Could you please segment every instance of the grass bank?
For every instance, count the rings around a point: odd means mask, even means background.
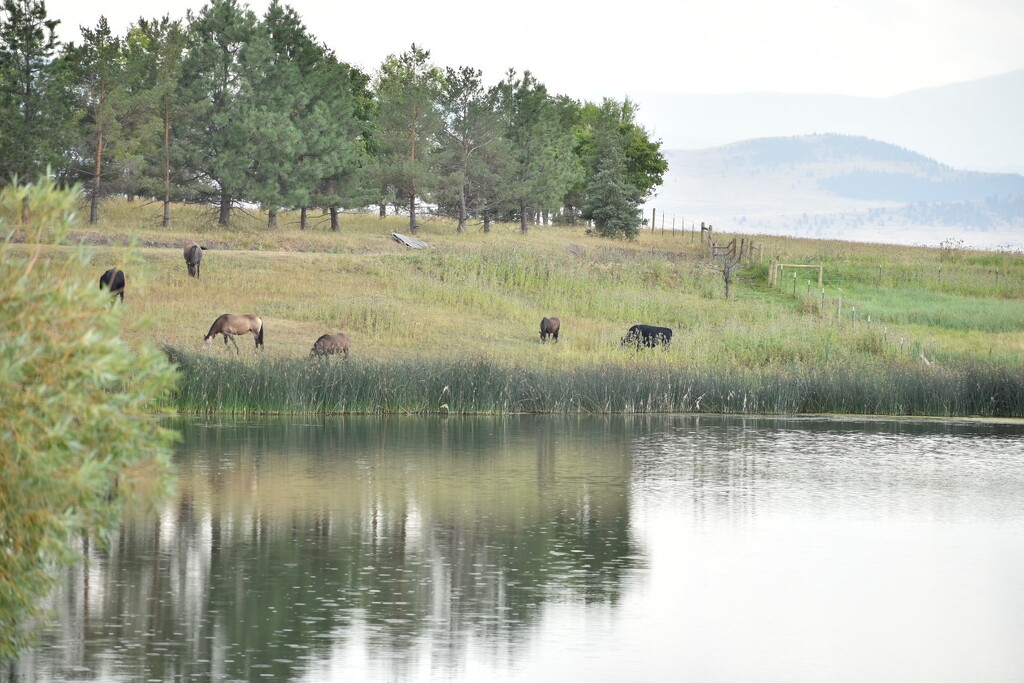
[[[788,414],[805,413],[838,413],[866,415],[1024,417],[1024,374],[996,366],[973,364],[954,369],[909,365],[897,365],[855,369],[802,367],[792,368],[728,369],[724,371],[681,367],[668,363],[632,363],[564,369],[523,367],[486,360],[406,360],[387,362],[370,360],[212,357],[167,347],[167,355],[182,371],[182,380],[174,396],[174,409],[188,413],[471,413],[638,413],[661,412]]]

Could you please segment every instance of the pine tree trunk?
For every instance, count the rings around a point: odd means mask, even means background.
[[[382,199],[379,205],[379,217],[382,218],[386,217],[386,202]]]
[[[458,205],[459,205],[459,220],[457,228],[457,232],[461,234],[465,231],[467,220],[466,196],[465,187],[461,189]]]
[[[276,229],[278,226],[278,214],[276,210],[270,209],[268,212],[268,228],[272,229]]]
[[[98,206],[101,183],[102,156],[103,154],[103,135],[101,131],[98,135],[94,173],[93,188],[90,210],[90,224],[94,224],[98,223]]]
[[[302,206],[300,212],[300,230],[305,230],[307,227],[308,217],[307,215],[308,211],[308,207]]]
[[[485,211],[483,214],[483,231],[485,234],[490,232],[491,228],[491,216],[489,211]]]
[[[219,216],[219,225],[223,227],[229,227],[231,203],[231,198],[228,192],[223,189],[221,193]]]
[[[170,118],[166,113],[165,108],[164,125],[164,158],[165,184],[163,222],[162,223],[163,227],[169,227],[169,216],[170,194],[171,183],[170,176],[170,153],[169,149],[170,129],[169,124]]]
[[[418,226],[416,216],[416,198],[414,193],[410,193],[409,199],[410,221],[410,228],[411,234],[415,235],[418,231]]]
[[[524,201],[520,201],[520,214],[521,234],[528,234],[528,209]]]
[[[331,232],[340,232],[339,213],[337,206],[331,206],[329,210],[330,212],[330,216]]]

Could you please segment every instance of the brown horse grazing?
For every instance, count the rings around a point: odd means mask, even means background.
[[[325,334],[318,338],[314,343],[310,353],[310,357],[324,357],[328,355],[342,353],[347,359],[351,345],[351,341],[348,335],[342,332],[331,334]]]
[[[546,317],[542,319],[540,327],[540,339],[543,344],[549,335],[553,337],[554,340],[557,344],[560,327],[560,320],[557,318],[548,318]]]
[[[200,278],[200,267],[203,255],[202,252],[204,248],[192,241],[184,243],[184,259],[186,263],[189,275],[198,279]]]
[[[235,347],[236,353],[240,353],[237,343],[234,338],[237,335],[243,335],[251,332],[255,338],[256,349],[264,348],[264,325],[260,316],[253,314],[236,315],[232,314],[223,314],[215,320],[204,339],[204,346],[208,347],[217,334],[223,334],[226,349],[229,338]]]
[[[100,289],[108,288],[114,298],[119,296],[122,303],[124,299],[125,279],[125,274],[120,270],[116,268],[111,268],[103,273],[99,280],[99,285]]]

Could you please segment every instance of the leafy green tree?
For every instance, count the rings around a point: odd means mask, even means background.
[[[233,201],[246,195],[246,186],[252,166],[249,125],[252,121],[253,98],[258,98],[252,79],[252,69],[261,65],[259,51],[266,49],[256,17],[247,7],[240,7],[235,0],[213,0],[196,14],[188,12],[189,40],[182,78],[190,100],[203,105],[196,118],[197,125],[188,130],[187,144],[192,151],[191,162],[199,175],[205,179],[219,198],[219,225],[229,226]]]
[[[440,132],[436,167],[441,176],[437,199],[440,207],[451,206],[458,221],[457,232],[463,232],[471,215],[479,216],[496,209],[502,202],[502,179],[508,176],[509,142],[504,136],[504,127],[497,109],[497,88],[484,88],[481,71],[469,67],[461,67],[458,71],[447,67],[439,102],[445,125]]]
[[[0,10],[0,114],[4,123],[0,128],[0,177],[10,183],[14,178],[39,178],[49,167],[58,168],[63,166],[62,132],[69,112],[64,83],[57,58],[60,45],[55,33],[59,21],[48,18],[43,0],[3,0]]]
[[[47,178],[31,186],[8,185],[0,195],[0,215],[10,219],[28,205],[31,220],[23,226],[30,249],[6,241],[0,244],[0,466],[0,661],[12,657],[32,638],[31,625],[41,613],[41,602],[57,581],[59,567],[76,561],[75,545],[81,538],[102,542],[105,531],[112,529],[122,504],[147,490],[158,493],[169,484],[171,434],[148,416],[154,400],[172,387],[175,373],[166,358],[156,349],[132,348],[121,340],[121,304],[111,304],[109,292],[98,290],[95,280],[84,281],[75,275],[85,263],[84,251],[70,256],[71,260],[46,258],[42,244],[65,236],[78,190],[58,190]]]
[[[638,235],[641,222],[642,191],[628,181],[627,166],[622,140],[614,130],[599,129],[595,138],[591,164],[595,171],[587,179],[582,214],[585,219],[593,221],[595,234],[605,237],[624,237],[632,240]]]
[[[410,230],[414,235],[417,231],[417,197],[429,193],[434,175],[430,158],[436,144],[436,137],[444,124],[437,104],[444,79],[440,70],[430,62],[430,53],[413,44],[410,50],[398,56],[392,55],[385,59],[377,75],[374,87],[379,103],[375,125],[378,181],[381,187],[389,189],[396,202],[403,201],[408,208],[410,216]]]
[[[90,214],[89,221],[93,225],[99,221],[99,204],[106,167],[108,148],[117,146],[121,131],[121,119],[125,113],[128,100],[125,85],[125,69],[121,39],[112,34],[106,18],[101,16],[95,28],[81,27],[82,45],[70,45],[65,53],[67,68],[73,82],[72,95],[75,108],[78,112],[79,153],[75,155],[78,176],[89,179]]]
[[[589,101],[581,109],[580,123],[577,127],[577,154],[586,161],[593,159],[594,139],[599,130],[614,130],[621,139],[625,165],[626,180],[640,190],[644,202],[650,197],[656,188],[662,184],[664,175],[668,168],[668,163],[660,150],[661,142],[652,140],[648,132],[636,122],[637,106],[627,97],[621,102],[606,97],[599,106]]]
[[[506,136],[511,143],[512,157],[512,172],[508,186],[514,209],[520,220],[521,232],[527,233],[529,217],[536,211],[559,204],[567,191],[579,176],[581,169],[573,150],[575,142],[572,131],[562,125],[560,109],[555,99],[549,96],[545,86],[537,81],[528,70],[520,77],[510,69],[505,78],[499,85],[499,108],[506,122]]]

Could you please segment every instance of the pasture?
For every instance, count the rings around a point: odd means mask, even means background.
[[[351,359],[329,358],[328,363],[369,363],[379,368],[399,365],[415,375],[415,363],[452,369],[490,367],[593,378],[608,372],[654,376],[740,377],[738,387],[760,385],[772,377],[818,375],[831,372],[852,378],[922,370],[923,357],[945,371],[966,366],[1000,370],[1019,382],[1024,366],[1024,256],[1016,253],[976,252],[961,248],[902,247],[753,236],[764,256],[737,273],[732,297],[725,300],[722,277],[694,234],[647,231],[632,243],[587,236],[584,227],[535,226],[524,236],[516,226],[497,224],[488,235],[475,228],[460,236],[448,220],[423,220],[418,236],[435,248],[415,251],[392,240],[391,232],[408,232],[405,218],[345,214],[337,234],[317,225],[298,231],[296,216],[284,213],[279,230],[266,230],[261,217],[239,214],[232,229],[217,228],[196,207],[175,207],[175,227],[167,231],[145,216],[145,208],[123,202],[105,211],[109,221],[72,234],[92,254],[90,281],[115,264],[126,272],[129,284],[122,309],[125,339],[171,347],[175,354],[216,363],[275,364],[287,375],[290,361],[307,363],[312,343],[324,333],[343,331],[351,337]],[[219,343],[204,350],[203,337],[215,319],[223,313],[257,313],[265,323],[265,349],[257,353],[249,341],[238,358]],[[824,265],[824,291],[803,280],[767,287],[770,260]],[[622,348],[625,331],[639,323],[673,329],[670,348]],[[191,239],[204,246],[202,279],[189,277],[181,249]],[[561,318],[559,344],[540,344],[537,331],[544,316]],[[47,252],[53,259],[72,246],[61,246]]]

